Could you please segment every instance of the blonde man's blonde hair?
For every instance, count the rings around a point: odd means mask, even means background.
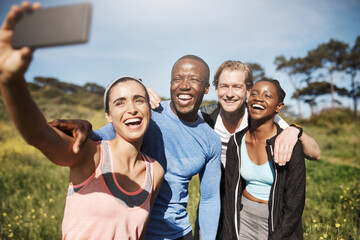
[[[253,75],[251,67],[247,64],[245,64],[240,61],[238,61],[228,60],[221,64],[217,70],[214,77],[213,84],[215,87],[216,88],[218,87],[219,79],[219,78],[221,74],[224,70],[244,72],[246,77],[245,78],[245,83],[248,90],[253,86]]]

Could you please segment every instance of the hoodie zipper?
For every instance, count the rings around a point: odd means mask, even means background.
[[[275,165],[273,158],[272,161],[273,159],[273,164],[274,168],[275,176],[273,188],[272,197],[271,216],[271,225],[272,225],[271,227],[273,233],[274,230],[274,206],[275,196],[275,192],[277,180],[277,174],[276,163]],[[271,156],[273,156],[273,149],[271,144],[270,143]]]
[[[237,218],[238,220],[237,213],[238,213],[237,208],[238,203],[237,205],[238,198],[237,200],[238,195],[238,191],[240,179],[240,175],[241,173],[240,171],[241,163],[240,159],[239,146],[237,142],[236,135],[235,133],[234,137],[234,141],[236,145],[238,159],[239,165],[239,172],[238,181],[235,190],[235,215],[234,213],[235,230],[237,238],[238,240],[239,238],[239,234],[238,223]]]

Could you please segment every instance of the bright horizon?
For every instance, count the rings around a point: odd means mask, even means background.
[[[183,1],[155,0],[150,1],[142,0],[125,1],[105,0],[90,0],[93,8],[89,42],[85,44],[37,49],[32,63],[26,75],[27,81],[32,81],[35,76],[53,77],[66,82],[82,85],[88,82],[96,83],[104,87],[119,75],[132,75],[143,79],[145,84],[155,89],[161,97],[169,98],[170,78],[171,67],[176,60],[185,54],[193,54],[202,58],[209,64],[211,72],[210,83],[218,66],[226,60],[239,60],[246,63],[259,63],[264,69],[267,76],[278,79],[287,94],[285,104],[291,106],[293,111],[297,112],[296,103],[291,97],[294,91],[286,74],[277,71],[274,62],[276,56],[283,55],[287,57],[304,57],[308,51],[315,48],[320,44],[328,42],[331,38],[342,41],[352,46],[360,32],[360,1],[356,0],[337,1],[333,0],[306,1],[273,1],[257,0],[253,1],[233,0],[217,1],[213,0]],[[83,2],[79,0],[40,0],[44,8]],[[20,4],[19,0],[0,0],[0,17],[1,23],[12,4]],[[336,76],[335,82],[343,87],[351,84],[342,76]],[[209,93],[204,100],[217,100],[212,84]],[[343,101],[346,107],[352,107],[351,101]],[[303,108],[303,113],[308,114],[308,108]],[[329,101],[320,104],[330,105],[330,97]]]

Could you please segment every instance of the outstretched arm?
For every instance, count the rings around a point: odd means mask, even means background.
[[[16,17],[23,11],[30,11],[40,8],[40,4],[34,4],[32,7],[29,3],[25,2],[20,6],[14,5],[8,13],[0,30],[0,85],[3,98],[8,111],[17,128],[28,143],[34,145],[38,145],[43,131],[42,130],[46,124],[45,119],[34,102],[29,93],[25,82],[24,75],[31,62],[32,56],[32,51],[29,47],[24,47],[18,50],[12,48],[11,43]]]
[[[303,133],[302,137],[299,138],[299,139],[302,144],[304,152],[305,158],[309,159],[310,160],[320,160],[321,154],[321,150],[318,144],[315,140],[315,139],[305,133]]]
[[[305,158],[312,160],[319,160],[321,155],[321,150],[319,146],[315,140],[307,134],[303,133],[299,139],[298,136],[300,130],[294,127],[289,126],[282,118],[277,115],[276,116],[274,121],[279,124],[280,127],[285,130],[276,138],[274,149],[274,158],[275,162],[279,164],[280,166],[284,166],[290,159],[295,145],[298,140],[301,142],[304,150]]]
[[[11,42],[16,17],[23,11],[34,11],[41,7],[39,3],[31,4],[27,2],[23,2],[21,6],[14,5],[8,13],[0,30],[0,87],[4,101],[10,116],[14,122],[17,128],[23,137],[29,144],[34,146],[43,152],[50,160],[59,165],[65,165],[69,166],[73,164],[71,161],[63,162],[64,155],[71,154],[70,148],[71,142],[71,138],[55,130],[48,125],[45,118],[33,100],[27,88],[24,75],[31,61],[32,55],[32,50],[27,47],[24,47],[18,50],[12,49]]]
[[[289,126],[276,138],[274,152],[274,159],[280,166],[284,165],[289,161],[293,151],[293,149],[297,141],[299,140],[302,144],[304,152],[306,158],[312,160],[320,160],[321,152],[320,148],[315,140],[304,132],[298,140],[299,129]]]

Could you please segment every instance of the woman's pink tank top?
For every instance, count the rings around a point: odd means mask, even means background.
[[[150,200],[152,192],[153,178],[153,168],[152,164],[144,154],[143,157],[146,163],[146,175],[145,180],[141,188],[135,192],[128,192],[121,188],[117,181],[114,173],[110,147],[107,141],[101,141],[102,154],[100,162],[95,171],[87,180],[80,184],[74,186],[70,185],[68,191],[62,226],[63,239],[88,239],[139,239],[150,213]]]

